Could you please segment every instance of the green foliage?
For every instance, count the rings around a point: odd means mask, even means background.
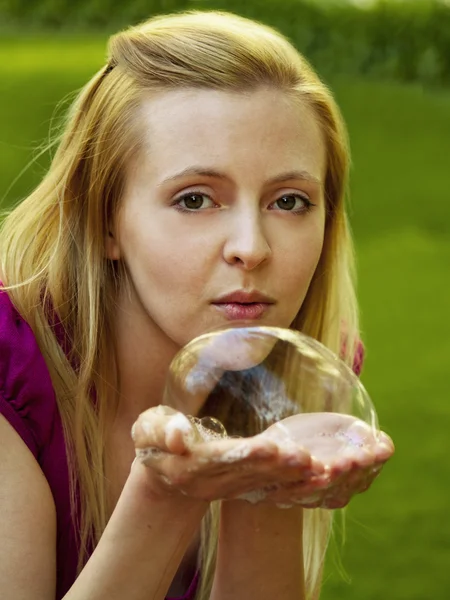
[[[450,84],[450,6],[442,0],[405,0],[401,2],[379,0],[363,8],[350,2],[331,0],[253,0],[247,3],[240,0],[129,0],[125,2],[109,0],[0,0],[0,21],[3,31],[13,30],[48,29],[64,31],[71,30],[92,30],[110,32],[138,22],[152,15],[188,9],[223,9],[257,19],[280,28],[326,77],[338,73],[404,81],[416,81],[428,85]]]

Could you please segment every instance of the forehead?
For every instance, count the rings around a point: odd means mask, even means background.
[[[224,169],[240,167],[247,170],[262,169],[276,172],[280,170],[299,169],[309,172],[319,179],[323,179],[326,160],[323,134],[313,111],[304,101],[294,100],[281,91],[272,89],[260,89],[246,93],[211,90],[186,89],[162,92],[143,100],[138,116],[143,143],[142,159],[152,171],[164,174],[185,169],[192,165],[219,166]]]

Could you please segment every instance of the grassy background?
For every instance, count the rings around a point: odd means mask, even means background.
[[[398,453],[369,492],[354,499],[347,513],[347,543],[339,552],[351,582],[345,582],[331,565],[328,571],[322,600],[407,600],[445,600],[450,598],[450,519],[448,515],[450,492],[449,430],[450,418],[449,369],[450,357],[450,91],[424,92],[418,87],[340,79],[330,82],[348,123],[353,148],[352,219],[357,244],[363,332],[367,350],[367,359],[363,380],[378,408],[381,425],[395,440]],[[36,185],[48,162],[45,156],[30,168],[7,190],[47,135],[56,103],[82,85],[104,62],[104,38],[55,39],[0,39],[0,194],[6,206],[19,199]]]

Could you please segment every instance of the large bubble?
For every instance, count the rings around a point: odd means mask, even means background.
[[[203,441],[227,436],[246,437],[257,435],[269,429],[273,437],[298,443],[313,430],[320,444],[321,453],[327,455],[327,440],[332,441],[329,452],[336,452],[336,441],[343,446],[362,446],[368,433],[376,436],[378,429],[376,413],[369,396],[359,379],[341,359],[319,342],[297,331],[265,326],[245,326],[225,329],[205,334],[193,340],[178,353],[171,364],[163,403],[188,415]],[[295,419],[295,415],[303,415],[302,419]]]

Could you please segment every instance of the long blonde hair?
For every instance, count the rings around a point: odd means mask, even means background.
[[[294,326],[340,354],[342,346],[342,328],[345,323],[345,360],[351,363],[359,327],[354,289],[353,250],[344,204],[346,194],[349,156],[345,125],[329,90],[286,38],[268,26],[222,11],[190,11],[155,17],[110,38],[108,65],[97,72],[79,94],[68,113],[50,169],[38,187],[8,215],[3,224],[0,237],[1,268],[5,284],[16,307],[34,331],[52,377],[69,451],[72,502],[78,485],[81,498],[79,569],[85,560],[88,547],[100,539],[108,518],[104,460],[106,414],[116,405],[118,383],[111,323],[119,287],[127,282],[125,266],[106,259],[103,244],[118,211],[125,180],[125,166],[142,144],[136,112],[145,93],[183,87],[237,91],[246,91],[269,85],[312,107],[323,133],[327,148],[325,244],[317,269]],[[331,523],[330,513],[318,509],[306,511],[304,525],[304,558],[308,598],[316,595]],[[207,600],[212,581],[217,540],[217,504],[204,520],[201,554],[201,580],[196,600]],[[55,314],[65,329],[70,351],[65,354],[48,324]],[[94,389],[96,402],[91,402]]]

